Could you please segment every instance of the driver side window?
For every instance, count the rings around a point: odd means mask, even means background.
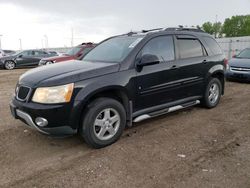
[[[141,54],[141,56],[149,54],[152,55],[156,55],[159,59],[162,62],[173,61],[175,58],[174,46],[173,37],[171,36],[162,36],[151,39],[143,48]]]

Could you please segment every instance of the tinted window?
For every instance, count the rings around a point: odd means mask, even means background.
[[[158,58],[162,61],[170,61],[175,59],[174,46],[173,42],[173,38],[170,36],[164,36],[160,37],[157,37],[149,41],[144,47],[142,51],[142,55],[149,54],[158,56]]]
[[[214,55],[222,54],[222,51],[220,47],[216,41],[214,41],[216,40],[210,37],[203,37],[203,38],[208,46],[210,50],[211,50]]]
[[[180,54],[180,58],[185,58],[198,57],[203,56],[203,48],[201,44],[198,40],[194,39],[178,39],[178,45]]]
[[[48,53],[45,52],[43,51],[33,51],[33,55],[36,56],[42,56]]]
[[[23,56],[31,56],[32,55],[32,51],[25,51],[21,53]]]

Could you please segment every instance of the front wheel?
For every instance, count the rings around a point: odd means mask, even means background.
[[[12,61],[6,61],[4,65],[5,69],[10,70],[14,69],[15,67],[15,63]]]
[[[217,106],[220,100],[222,92],[222,85],[221,81],[217,78],[212,78],[209,82],[206,88],[206,89],[203,100],[203,105],[208,108],[213,108]]]
[[[100,148],[105,147],[112,144],[117,141],[120,137],[125,127],[126,123],[126,115],[125,110],[122,104],[116,100],[109,98],[98,98],[91,103],[87,108],[88,108],[83,119],[83,122],[80,131],[81,135],[88,144],[95,148]]]

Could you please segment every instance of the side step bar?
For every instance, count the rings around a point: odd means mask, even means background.
[[[154,112],[146,114],[141,115],[137,117],[132,121],[135,123],[140,122],[144,120],[148,119],[161,115],[165,114],[179,110],[190,107],[201,103],[199,102],[201,101],[197,100],[195,101],[194,101],[182,104],[183,105],[179,105],[164,109]]]

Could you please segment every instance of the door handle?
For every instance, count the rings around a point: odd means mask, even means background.
[[[177,65],[173,65],[171,68],[171,70],[175,70],[179,68]]]

